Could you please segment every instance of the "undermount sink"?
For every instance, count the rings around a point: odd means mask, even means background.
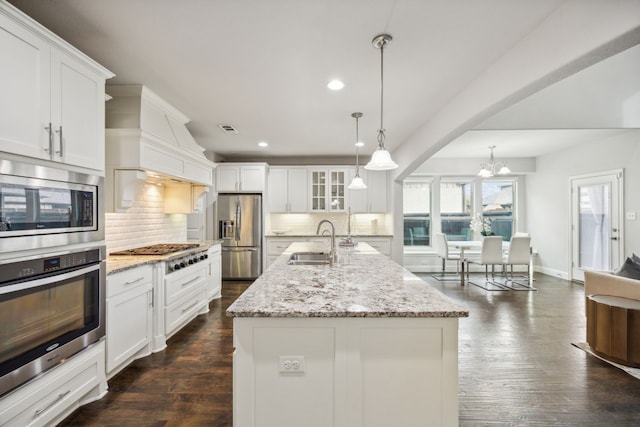
[[[322,252],[298,252],[292,254],[289,259],[287,263],[289,265],[326,265],[330,263],[330,254]]]

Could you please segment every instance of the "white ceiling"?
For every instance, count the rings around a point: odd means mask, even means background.
[[[287,156],[342,156],[354,154],[355,124],[350,113],[361,110],[360,135],[367,145],[361,151],[366,155],[374,150],[379,118],[380,51],[371,46],[371,38],[385,31],[395,38],[385,51],[385,104],[384,125],[387,131],[387,148],[393,150],[478,75],[562,4],[564,0],[326,0],[322,1],[300,0],[9,0],[12,3],[115,73],[112,84],[145,84],[192,119],[188,127],[203,148],[224,156],[268,157]],[[466,151],[455,145],[473,143],[487,151],[487,145],[497,145],[496,155],[514,156],[500,152],[512,139],[526,137],[534,148],[518,147],[519,155],[535,155],[565,142],[591,137],[584,132],[546,133],[543,138],[531,130],[497,136],[487,129],[534,129],[542,126],[523,127],[517,122],[528,108],[525,100],[512,116],[506,112],[487,122],[485,130],[470,133],[448,147],[450,157]],[[340,93],[327,90],[326,83],[333,78],[341,78],[347,86]],[[217,126],[230,123],[241,132],[237,135],[226,135]],[[257,148],[257,141],[269,141],[268,149]],[[638,78],[629,83],[638,91]],[[621,86],[620,91],[628,94],[631,89]],[[538,109],[543,100],[533,102]]]

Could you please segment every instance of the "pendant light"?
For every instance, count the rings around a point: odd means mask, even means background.
[[[352,190],[365,189],[368,188],[359,174],[359,147],[360,143],[359,138],[359,118],[364,115],[360,112],[355,112],[350,115],[356,119],[356,158],[356,172],[355,176],[352,181],[348,186],[348,189]]]
[[[385,47],[391,42],[392,38],[389,34],[380,34],[373,39],[372,43],[374,47],[380,49],[381,56],[380,77],[380,127],[377,134],[378,148],[373,154],[369,163],[365,165],[365,169],[372,170],[388,170],[395,169],[399,166],[391,159],[390,153],[386,150],[384,145],[385,135],[385,130],[383,126],[383,89],[384,85],[383,74],[383,52]]]

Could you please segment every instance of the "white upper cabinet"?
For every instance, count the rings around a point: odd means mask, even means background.
[[[307,168],[270,168],[268,176],[268,204],[270,212],[279,213],[307,213],[307,208],[308,187],[307,184]]]
[[[352,213],[383,213],[388,211],[388,172],[384,171],[366,171],[361,168],[359,172],[361,177],[367,186],[367,189],[355,190],[348,190],[349,198],[349,204]],[[349,171],[349,183],[355,175],[355,168]]]
[[[346,186],[349,173],[349,168],[309,168],[310,207],[309,212],[341,212],[346,211],[348,205],[347,190]]]
[[[42,159],[55,161],[103,171],[105,167],[104,150],[104,81],[114,75],[9,5],[0,4],[0,61],[3,65],[0,69],[0,115],[4,124],[0,129],[0,150],[16,154]]]
[[[233,164],[221,164],[216,167],[216,188],[218,192],[257,192],[261,193],[265,191],[266,171],[266,164],[261,163],[251,164]]]

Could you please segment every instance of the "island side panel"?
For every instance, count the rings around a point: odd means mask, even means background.
[[[450,426],[458,424],[458,362],[457,349],[458,318],[286,318],[234,318],[234,427],[254,427],[276,425],[283,427],[303,426],[372,427],[395,425]],[[304,372],[282,372],[281,357],[304,357]]]

